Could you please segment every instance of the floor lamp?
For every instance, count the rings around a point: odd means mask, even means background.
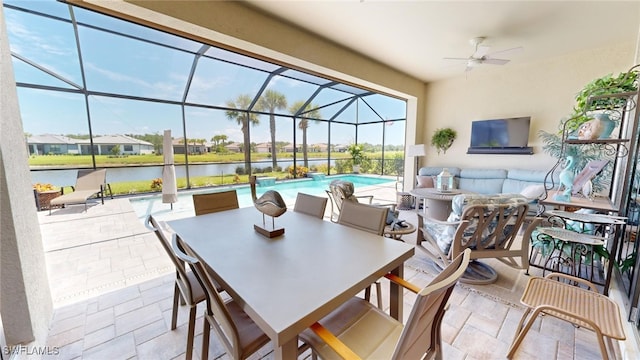
[[[425,146],[424,144],[418,144],[414,145],[410,145],[407,150],[406,155],[408,157],[415,157],[415,161],[416,165],[415,169],[415,173],[418,174],[419,167],[418,169],[419,163],[418,165],[419,160],[418,158],[426,155],[426,151]]]

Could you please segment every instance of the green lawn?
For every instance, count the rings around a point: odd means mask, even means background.
[[[93,164],[92,163],[91,155],[33,155],[29,159],[29,165],[39,167],[81,167]],[[106,155],[97,155],[95,157],[97,166],[116,166],[139,165],[151,165],[163,163],[163,155],[132,155],[121,157],[117,157]],[[211,153],[199,155],[189,155],[189,163],[219,163],[244,162],[244,155],[240,153],[223,154]],[[268,160],[270,158],[268,153],[251,153],[252,161]],[[332,159],[349,158],[349,153],[335,152],[331,154]],[[174,164],[185,164],[185,156],[182,154],[178,154],[174,156]],[[293,153],[281,153],[277,155],[277,159],[284,160],[293,158]],[[326,157],[326,153],[309,153],[308,158],[322,158]],[[297,160],[302,160],[302,156],[300,153]],[[372,157],[377,155],[372,153]]]

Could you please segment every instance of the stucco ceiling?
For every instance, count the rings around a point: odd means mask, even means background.
[[[413,1],[383,1],[361,0],[317,1],[271,1],[249,0],[249,4],[394,68],[426,81],[430,81],[465,74],[466,61],[446,61],[444,57],[469,57],[475,50],[469,43],[470,38],[481,36],[487,37],[484,44],[491,46],[491,52],[517,47],[523,47],[522,51],[510,52],[495,56],[512,60],[506,66],[538,61],[585,49],[603,47],[607,44],[636,41],[640,24],[640,1]],[[484,68],[499,66],[486,64],[472,70],[471,74]]]

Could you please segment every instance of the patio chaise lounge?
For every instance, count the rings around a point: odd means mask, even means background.
[[[78,204],[85,203],[85,211],[87,206],[87,200],[93,196],[96,195],[100,196],[103,205],[104,203],[104,191],[106,180],[106,169],[98,169],[100,170],[78,172],[78,175],[73,193],[66,194],[51,200],[50,205],[50,214],[52,206],[60,206],[70,204]]]

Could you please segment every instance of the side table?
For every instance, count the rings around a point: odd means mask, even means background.
[[[391,227],[394,225],[389,225],[385,226],[384,231],[384,236],[396,240],[403,241],[402,236],[412,233],[416,231],[416,227],[412,224],[404,220],[404,224],[409,225],[405,228],[401,227],[394,229]]]

